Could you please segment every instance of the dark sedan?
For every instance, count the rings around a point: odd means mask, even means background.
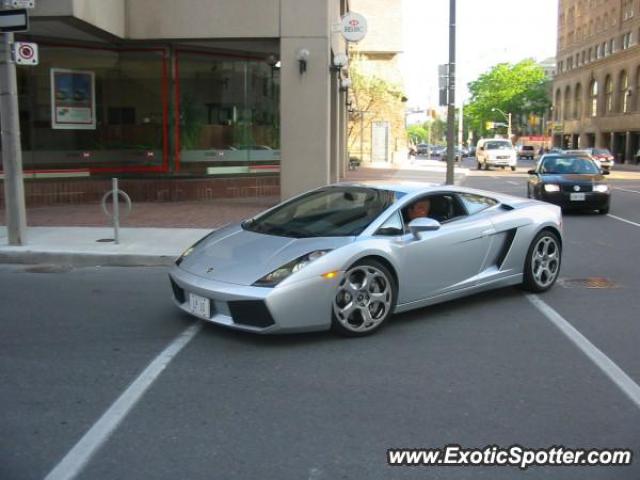
[[[540,160],[535,170],[529,170],[530,177],[527,184],[527,197],[533,198],[558,205],[567,210],[596,210],[603,214],[608,214],[610,206],[610,188],[604,177],[608,172],[603,172],[593,160],[571,155],[545,155]]]

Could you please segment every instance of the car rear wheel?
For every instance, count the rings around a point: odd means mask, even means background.
[[[374,260],[367,260],[355,264],[348,269],[338,286],[333,303],[332,329],[343,336],[355,337],[368,335],[379,329],[393,312],[397,296],[397,288],[393,276],[383,264]]]
[[[548,230],[544,230],[536,235],[528,250],[525,265],[523,283],[523,288],[529,291],[538,293],[550,289],[558,278],[561,264],[561,248],[559,239],[556,234]]]
[[[516,167],[514,166],[512,166],[511,169],[511,171],[516,171]]]

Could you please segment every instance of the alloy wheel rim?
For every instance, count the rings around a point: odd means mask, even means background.
[[[374,329],[382,323],[390,311],[392,299],[392,291],[391,284],[385,273],[375,267],[363,265],[348,270],[341,281],[334,299],[333,308],[335,316],[342,326],[353,332],[364,332]]]
[[[560,250],[557,242],[552,236],[543,236],[536,244],[533,251],[531,266],[534,279],[539,286],[543,288],[547,287],[553,283],[558,275],[560,263]]]

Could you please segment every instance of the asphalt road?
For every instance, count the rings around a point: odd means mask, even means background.
[[[0,266],[0,479],[39,479],[47,476],[106,412],[110,429],[98,429],[98,448],[82,467],[77,478],[88,479],[426,479],[640,479],[640,407],[515,287],[396,316],[380,334],[360,339],[342,339],[328,333],[260,338],[205,324],[173,358],[165,357],[132,410],[108,410],[165,348],[196,322],[173,308],[165,268],[39,268]],[[611,215],[565,215],[565,255],[559,284],[540,298],[620,368],[632,381],[640,384],[639,262],[640,228],[616,218],[640,222],[640,180],[612,180],[615,189]],[[523,472],[513,467],[391,467],[386,464],[387,448],[438,448],[453,443],[469,447],[522,445],[526,447],[625,448],[634,450],[634,464],[623,467],[533,467]],[[524,195],[527,161],[518,172],[475,172],[465,180],[466,185]],[[586,288],[581,281],[595,278],[613,288]]]

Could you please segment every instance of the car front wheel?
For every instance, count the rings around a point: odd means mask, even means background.
[[[561,264],[561,248],[559,239],[556,234],[548,230],[544,230],[536,235],[528,250],[525,265],[523,283],[523,288],[529,291],[538,293],[543,292],[551,288],[558,278]]]
[[[381,327],[393,312],[397,295],[397,289],[393,276],[383,264],[374,260],[366,260],[355,264],[348,269],[339,284],[333,302],[333,309],[332,328],[341,335],[353,337],[363,336],[373,333]]]

